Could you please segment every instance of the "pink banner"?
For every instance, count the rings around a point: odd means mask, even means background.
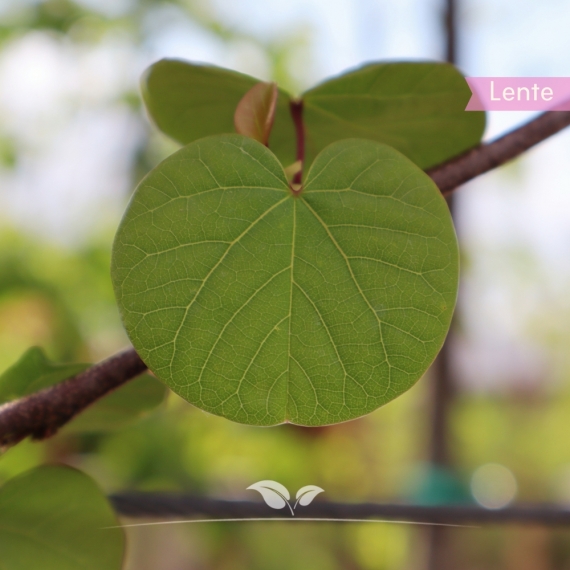
[[[570,77],[465,77],[472,94],[465,111],[570,111]]]

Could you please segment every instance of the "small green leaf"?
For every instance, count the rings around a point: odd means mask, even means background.
[[[247,75],[214,66],[197,64],[178,60],[163,59],[152,65],[146,72],[142,80],[142,95],[149,114],[159,129],[180,143],[185,144],[210,135],[235,132],[234,115],[237,106],[248,91],[259,84],[259,80]],[[289,110],[290,95],[280,89],[275,108],[275,118],[268,145],[284,164],[289,164],[295,160],[295,133]]]
[[[410,388],[428,368],[443,343],[454,308],[458,278],[458,250],[453,226],[446,202],[429,177],[403,155],[388,146],[365,140],[345,140],[329,146],[316,158],[301,194],[294,197],[278,159],[264,146],[240,135],[224,135],[195,141],[160,163],[137,188],[117,233],[113,249],[112,278],[123,321],[134,346],[151,370],[177,393],[200,408],[236,421],[257,425],[272,425],[287,421],[304,425],[323,425],[352,419],[374,410]]]
[[[374,140],[391,145],[424,169],[444,161],[480,143],[485,125],[485,114],[481,112],[464,112],[471,93],[462,74],[451,64],[436,62],[392,62],[370,64],[328,80],[303,94],[306,131],[306,163],[310,164],[316,155],[329,144],[343,138],[356,137]]]
[[[30,347],[20,358],[17,362],[0,375],[0,404],[15,399],[28,395],[53,385],[68,378],[72,377],[88,368],[90,364],[56,364],[50,361],[40,347]]]
[[[150,375],[143,375],[129,382],[96,402],[75,418],[63,429],[68,432],[104,431],[122,427],[139,418],[162,403],[166,393],[165,386]],[[25,352],[17,362],[0,376],[0,404],[15,399],[28,395],[72,377],[88,368],[90,364],[56,364],[51,362],[40,347],[32,347]]]
[[[0,569],[5,570],[121,570],[124,552],[124,531],[120,528],[105,528],[119,525],[114,513],[103,493],[88,476],[72,468],[60,466],[42,466],[27,472],[7,482],[0,490]]]
[[[258,83],[247,92],[237,105],[234,117],[234,123],[237,133],[254,139],[267,146],[269,138],[275,118],[275,112],[278,95],[278,90],[275,83]]]

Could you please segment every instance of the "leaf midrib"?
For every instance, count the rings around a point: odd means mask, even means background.
[[[307,201],[303,199],[305,205],[322,226],[325,230],[330,239],[344,260],[349,271],[351,277],[359,293],[378,322],[380,338],[386,362],[389,368],[388,387],[389,387],[391,380],[390,370],[392,366],[389,361],[384,341],[382,330],[382,322],[373,308],[362,290],[360,285],[354,274],[353,270],[348,257],[340,246],[327,225],[313,208],[309,205]]]
[[[297,198],[289,194],[268,208],[242,231],[239,236],[230,242],[224,253],[204,278],[200,287],[187,307],[175,337],[171,342],[175,345],[177,337],[185,322],[189,311],[210,277],[221,264],[231,249],[235,245],[266,216],[289,199],[293,200],[293,216],[291,250],[291,263],[271,276],[262,286],[257,288],[239,308],[234,311],[230,319],[224,324],[201,367],[199,376],[194,382],[201,386],[201,382],[209,361],[225,331],[249,303],[255,297],[276,278],[286,271],[290,270],[289,310],[287,316],[281,319],[272,328],[257,348],[240,379],[236,388],[229,396],[219,403],[221,407],[230,399],[235,396],[239,397],[240,388],[246,375],[265,342],[281,323],[289,319],[288,329],[287,370],[287,386],[284,421],[290,419],[290,406],[294,403],[290,401],[291,371],[291,361],[295,361],[305,376],[310,379],[299,362],[294,357],[291,350],[291,331],[293,312],[293,288],[297,287],[316,311],[323,325],[343,373],[343,405],[346,406],[346,382],[349,378],[362,387],[358,381],[347,372],[337,345],[321,312],[307,293],[295,280],[295,249],[297,234],[297,200],[301,201],[326,232],[328,237],[344,260],[349,274],[359,293],[377,322],[380,341],[389,372],[386,393],[391,387],[391,368],[399,369],[390,363],[384,340],[382,326],[386,324],[423,343],[427,342],[406,331],[389,323],[384,323],[373,308],[357,280],[350,262],[351,257],[346,254],[332,233],[329,227],[302,195]],[[370,258],[374,261],[420,276],[424,276],[419,272],[410,271],[396,264],[392,264],[381,259]],[[316,407],[320,405],[315,387],[310,383],[315,395]],[[313,190],[312,192],[335,192],[332,190]],[[374,229],[382,229],[389,232],[394,230],[390,228],[378,228]],[[365,193],[370,197],[383,198],[372,194]],[[176,352],[174,346],[171,366]],[[433,319],[437,316],[428,313]],[[237,190],[241,187],[231,187]]]
[[[289,390],[291,382],[291,327],[292,317],[293,295],[294,271],[295,246],[296,238],[296,217],[297,200],[294,199],[293,204],[293,218],[292,241],[291,263],[290,266],[291,270],[290,289],[289,317],[288,330],[288,345],[287,386],[285,408],[285,420],[289,419],[290,415],[289,407],[290,398],[290,394]]]

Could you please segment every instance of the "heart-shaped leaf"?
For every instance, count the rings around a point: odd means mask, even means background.
[[[282,509],[287,505],[290,498],[290,495],[287,489],[279,483],[271,480],[264,480],[251,485],[247,489],[255,490],[259,492],[268,506],[275,509]]]
[[[7,482],[0,490],[0,569],[5,570],[119,570],[122,565],[124,546],[124,534],[121,528],[102,528],[119,526],[114,513],[102,492],[90,478],[75,469],[59,466],[42,466],[25,473]]]
[[[299,489],[296,495],[297,502],[302,506],[308,506],[318,494],[324,492],[324,489],[314,485],[308,485]]]
[[[125,426],[158,406],[164,399],[166,392],[165,386],[147,373],[119,388],[90,406],[64,427],[65,432],[85,432],[104,431]],[[32,393],[56,384],[81,372],[90,366],[89,364],[57,364],[50,361],[40,347],[30,347],[17,362],[0,375],[0,404]]]
[[[462,74],[452,65],[440,62],[392,62],[369,64],[326,81],[302,94],[306,141],[305,170],[309,167],[316,155],[330,143],[350,137],[370,139],[393,146],[424,169],[446,160],[479,143],[485,127],[485,114],[481,112],[464,112],[471,93]],[[234,132],[232,121],[234,111],[240,100],[259,80],[225,69],[174,60],[162,60],[150,67],[143,79],[143,97],[150,115],[161,130],[176,140],[185,144],[209,135]],[[285,166],[295,161],[295,132],[289,108],[291,97],[280,89],[276,110],[276,120],[268,145]]]
[[[346,140],[331,145],[316,158],[300,195],[292,193],[278,159],[262,144],[236,134],[197,140],[165,160],[138,186],[119,228],[113,248],[112,279],[124,323],[136,350],[152,371],[180,395],[204,410],[244,423],[267,426],[285,422],[313,426],[345,421],[372,411],[410,388],[428,368],[442,345],[453,313],[458,281],[458,247],[447,204],[430,178],[408,159],[387,145],[365,140]]]
[[[234,116],[234,124],[237,133],[254,139],[267,146],[269,138],[275,118],[276,103],[278,98],[278,90],[275,83],[258,83],[245,94],[238,104]]]

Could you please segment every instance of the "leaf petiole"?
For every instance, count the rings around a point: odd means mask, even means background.
[[[296,154],[296,160],[301,163],[300,169],[294,175],[291,186],[294,193],[298,193],[302,190],[300,186],[298,190],[294,188],[294,185],[300,185],[302,181],[303,167],[305,156],[305,128],[303,118],[303,99],[292,99],[290,103],[290,111],[295,126],[296,134],[296,145],[297,149]]]

